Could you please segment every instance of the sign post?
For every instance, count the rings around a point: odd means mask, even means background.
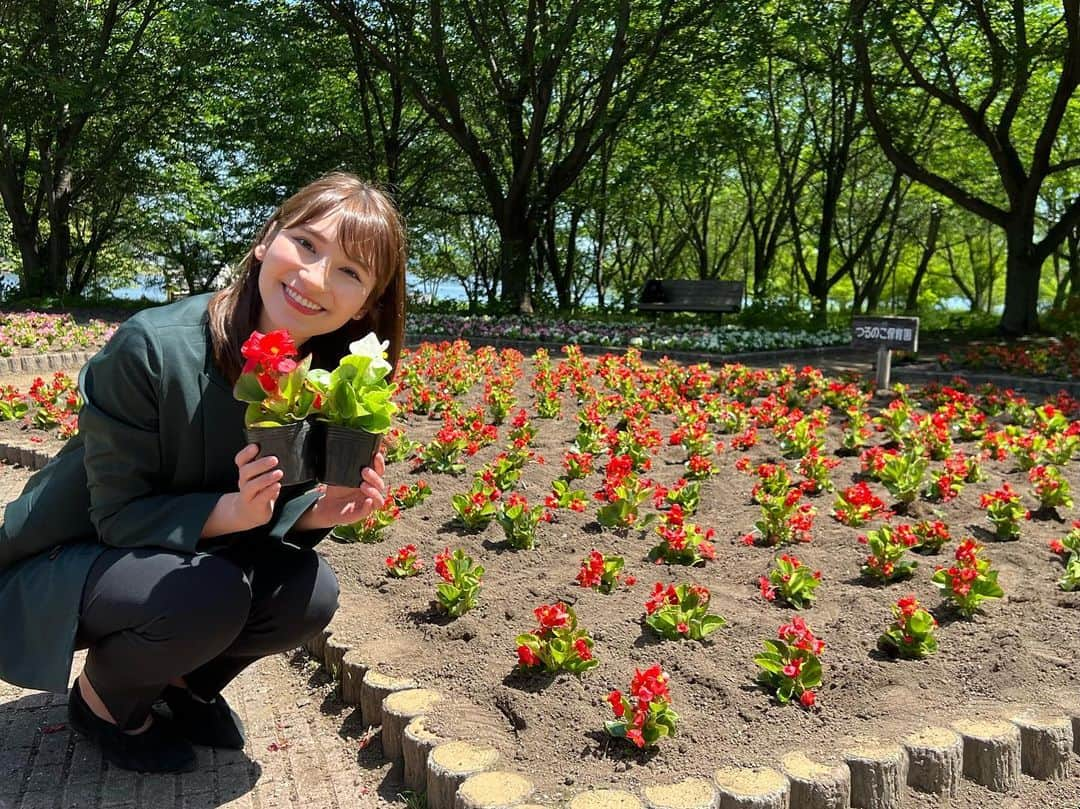
[[[915,317],[855,316],[852,323],[852,347],[877,348],[876,367],[876,390],[887,390],[890,382],[892,349],[897,349],[915,352],[918,347],[918,331],[919,319]]]

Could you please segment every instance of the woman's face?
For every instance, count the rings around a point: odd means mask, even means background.
[[[264,333],[285,328],[298,346],[312,336],[333,332],[363,313],[376,279],[372,269],[348,257],[340,247],[337,237],[339,214],[334,213],[322,219],[279,230],[270,240],[255,247],[255,257],[262,262],[258,284],[262,307],[258,329]]]

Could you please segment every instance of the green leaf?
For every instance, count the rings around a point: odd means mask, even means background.
[[[248,373],[246,374],[241,374],[236,383],[233,391],[234,397],[240,401],[251,403],[263,402],[267,395],[258,381],[254,373]]]
[[[705,636],[725,626],[727,621],[719,616],[710,614],[703,617],[700,622],[700,632],[701,636]]]
[[[800,680],[804,688],[814,688],[821,684],[822,676],[822,667],[820,662],[816,656],[811,656],[805,660],[801,673]]]
[[[766,654],[760,654],[753,659],[756,664],[767,672],[778,675],[782,673],[784,663],[778,658],[772,655]]]
[[[924,635],[931,631],[933,624],[933,618],[930,614],[923,610],[916,610],[909,620],[909,625],[913,633],[920,635]]]
[[[607,720],[605,723],[605,729],[610,736],[617,738],[625,738],[626,732],[626,725],[623,721],[613,720]]]

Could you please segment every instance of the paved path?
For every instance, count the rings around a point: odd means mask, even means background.
[[[66,696],[23,690],[0,681],[0,809],[211,809],[215,807],[342,809],[386,809],[401,806],[400,785],[387,779],[389,767],[382,762],[377,741],[365,747],[351,709],[336,698],[325,675],[300,652],[264,658],[229,685],[224,694],[245,722],[248,746],[242,751],[219,751],[198,747],[199,767],[194,773],[166,776],[138,775],[106,765],[97,750],[71,731],[66,725]],[[20,490],[29,473],[0,464],[0,508]],[[72,675],[82,667],[79,655]]]

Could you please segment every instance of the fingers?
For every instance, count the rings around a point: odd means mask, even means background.
[[[251,461],[257,456],[259,449],[257,444],[251,443],[240,450],[234,458],[235,463],[238,467]]]
[[[273,469],[263,474],[259,475],[253,477],[240,485],[240,493],[242,498],[248,501],[252,501],[265,492],[269,487],[276,487],[276,491],[280,491],[281,486],[280,481],[284,474],[283,470],[277,469]]]
[[[267,475],[275,475],[274,479],[278,479],[282,477],[284,473],[282,469],[277,469],[278,459],[272,455],[266,457],[257,459],[241,466],[239,470],[239,485],[242,490],[250,482]]]
[[[377,508],[381,506],[385,499],[385,495],[384,491],[369,484],[365,483],[359,487],[359,491],[362,497],[373,502]]]

